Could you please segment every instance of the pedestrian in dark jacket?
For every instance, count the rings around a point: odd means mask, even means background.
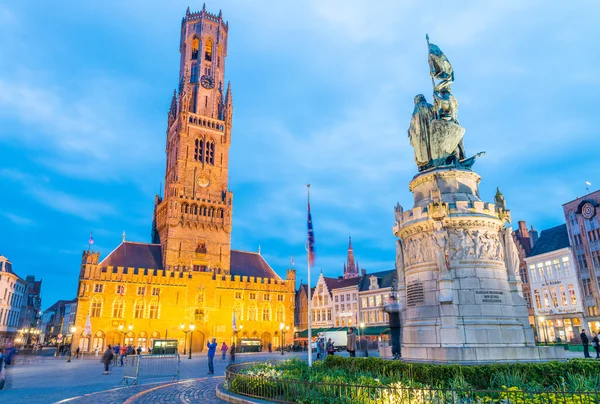
[[[207,353],[208,361],[209,372],[206,374],[210,375],[214,375],[214,358],[216,351],[217,345],[216,338],[212,338],[211,342],[207,343],[208,351]]]
[[[109,367],[114,355],[111,345],[108,345],[108,346],[102,357],[101,361],[104,365],[104,375],[108,375],[109,373]]]
[[[584,329],[582,329],[582,331],[580,335],[581,340],[582,340],[584,355],[585,358],[591,358],[591,356],[589,354],[589,339]]]
[[[596,357],[597,359],[600,358],[600,339],[597,333],[593,333],[592,344],[596,352]]]
[[[400,307],[396,300],[396,296],[390,295],[388,299],[388,303],[384,306],[383,310],[388,313],[389,321],[389,326],[391,335],[392,349],[393,359],[399,359],[401,356],[401,330]]]
[[[236,347],[235,342],[231,344],[230,351],[230,362],[231,364],[235,363],[235,355]]]

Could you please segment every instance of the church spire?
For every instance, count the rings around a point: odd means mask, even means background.
[[[344,279],[354,278],[359,276],[357,267],[353,252],[351,236],[349,236],[348,251],[347,257],[347,261],[344,265]]]

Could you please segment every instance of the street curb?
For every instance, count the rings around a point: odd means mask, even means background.
[[[216,396],[220,399],[227,402],[235,404],[261,404],[270,403],[272,402],[257,399],[253,399],[236,394],[230,392],[223,387],[224,381],[217,385],[216,390]]]

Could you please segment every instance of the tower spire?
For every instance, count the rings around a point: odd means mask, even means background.
[[[344,279],[355,278],[353,277],[358,277],[358,271],[356,266],[356,262],[354,257],[352,243],[351,236],[349,236],[348,250],[347,257],[347,261],[344,265]]]

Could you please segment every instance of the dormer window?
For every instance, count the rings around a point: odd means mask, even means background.
[[[375,290],[379,288],[377,277],[373,276],[372,276],[369,278],[370,282],[369,290]]]

